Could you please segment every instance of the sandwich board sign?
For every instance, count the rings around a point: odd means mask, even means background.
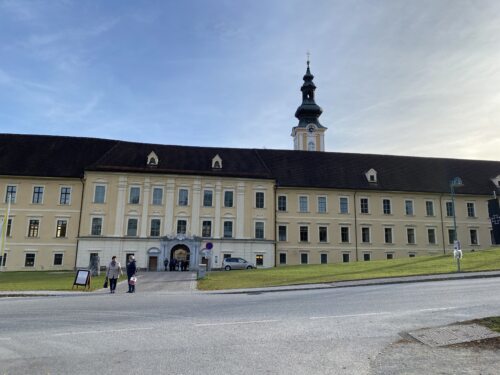
[[[76,271],[75,279],[73,285],[72,289],[76,286],[78,289],[78,286],[83,286],[85,290],[86,288],[90,289],[91,285],[91,279],[90,270],[82,269]]]

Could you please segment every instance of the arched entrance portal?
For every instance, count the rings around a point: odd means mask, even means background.
[[[176,270],[185,270],[189,267],[190,259],[190,248],[183,244],[178,244],[171,249],[170,256],[170,261],[171,263],[174,258],[176,261]]]

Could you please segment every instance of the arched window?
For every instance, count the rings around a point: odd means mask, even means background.
[[[308,151],[315,151],[316,147],[315,148],[315,143],[313,141],[309,141],[308,144]]]

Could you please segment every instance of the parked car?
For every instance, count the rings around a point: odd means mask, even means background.
[[[239,269],[252,269],[256,267],[242,258],[225,258],[223,261],[222,266],[226,271]]]

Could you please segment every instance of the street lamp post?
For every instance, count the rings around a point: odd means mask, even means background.
[[[460,272],[460,261],[462,254],[460,243],[458,240],[457,231],[456,217],[455,202],[455,188],[463,186],[462,178],[458,177],[454,177],[450,182],[450,186],[452,203],[453,214],[454,232],[453,236],[454,252],[454,256],[457,260],[457,272]]]

